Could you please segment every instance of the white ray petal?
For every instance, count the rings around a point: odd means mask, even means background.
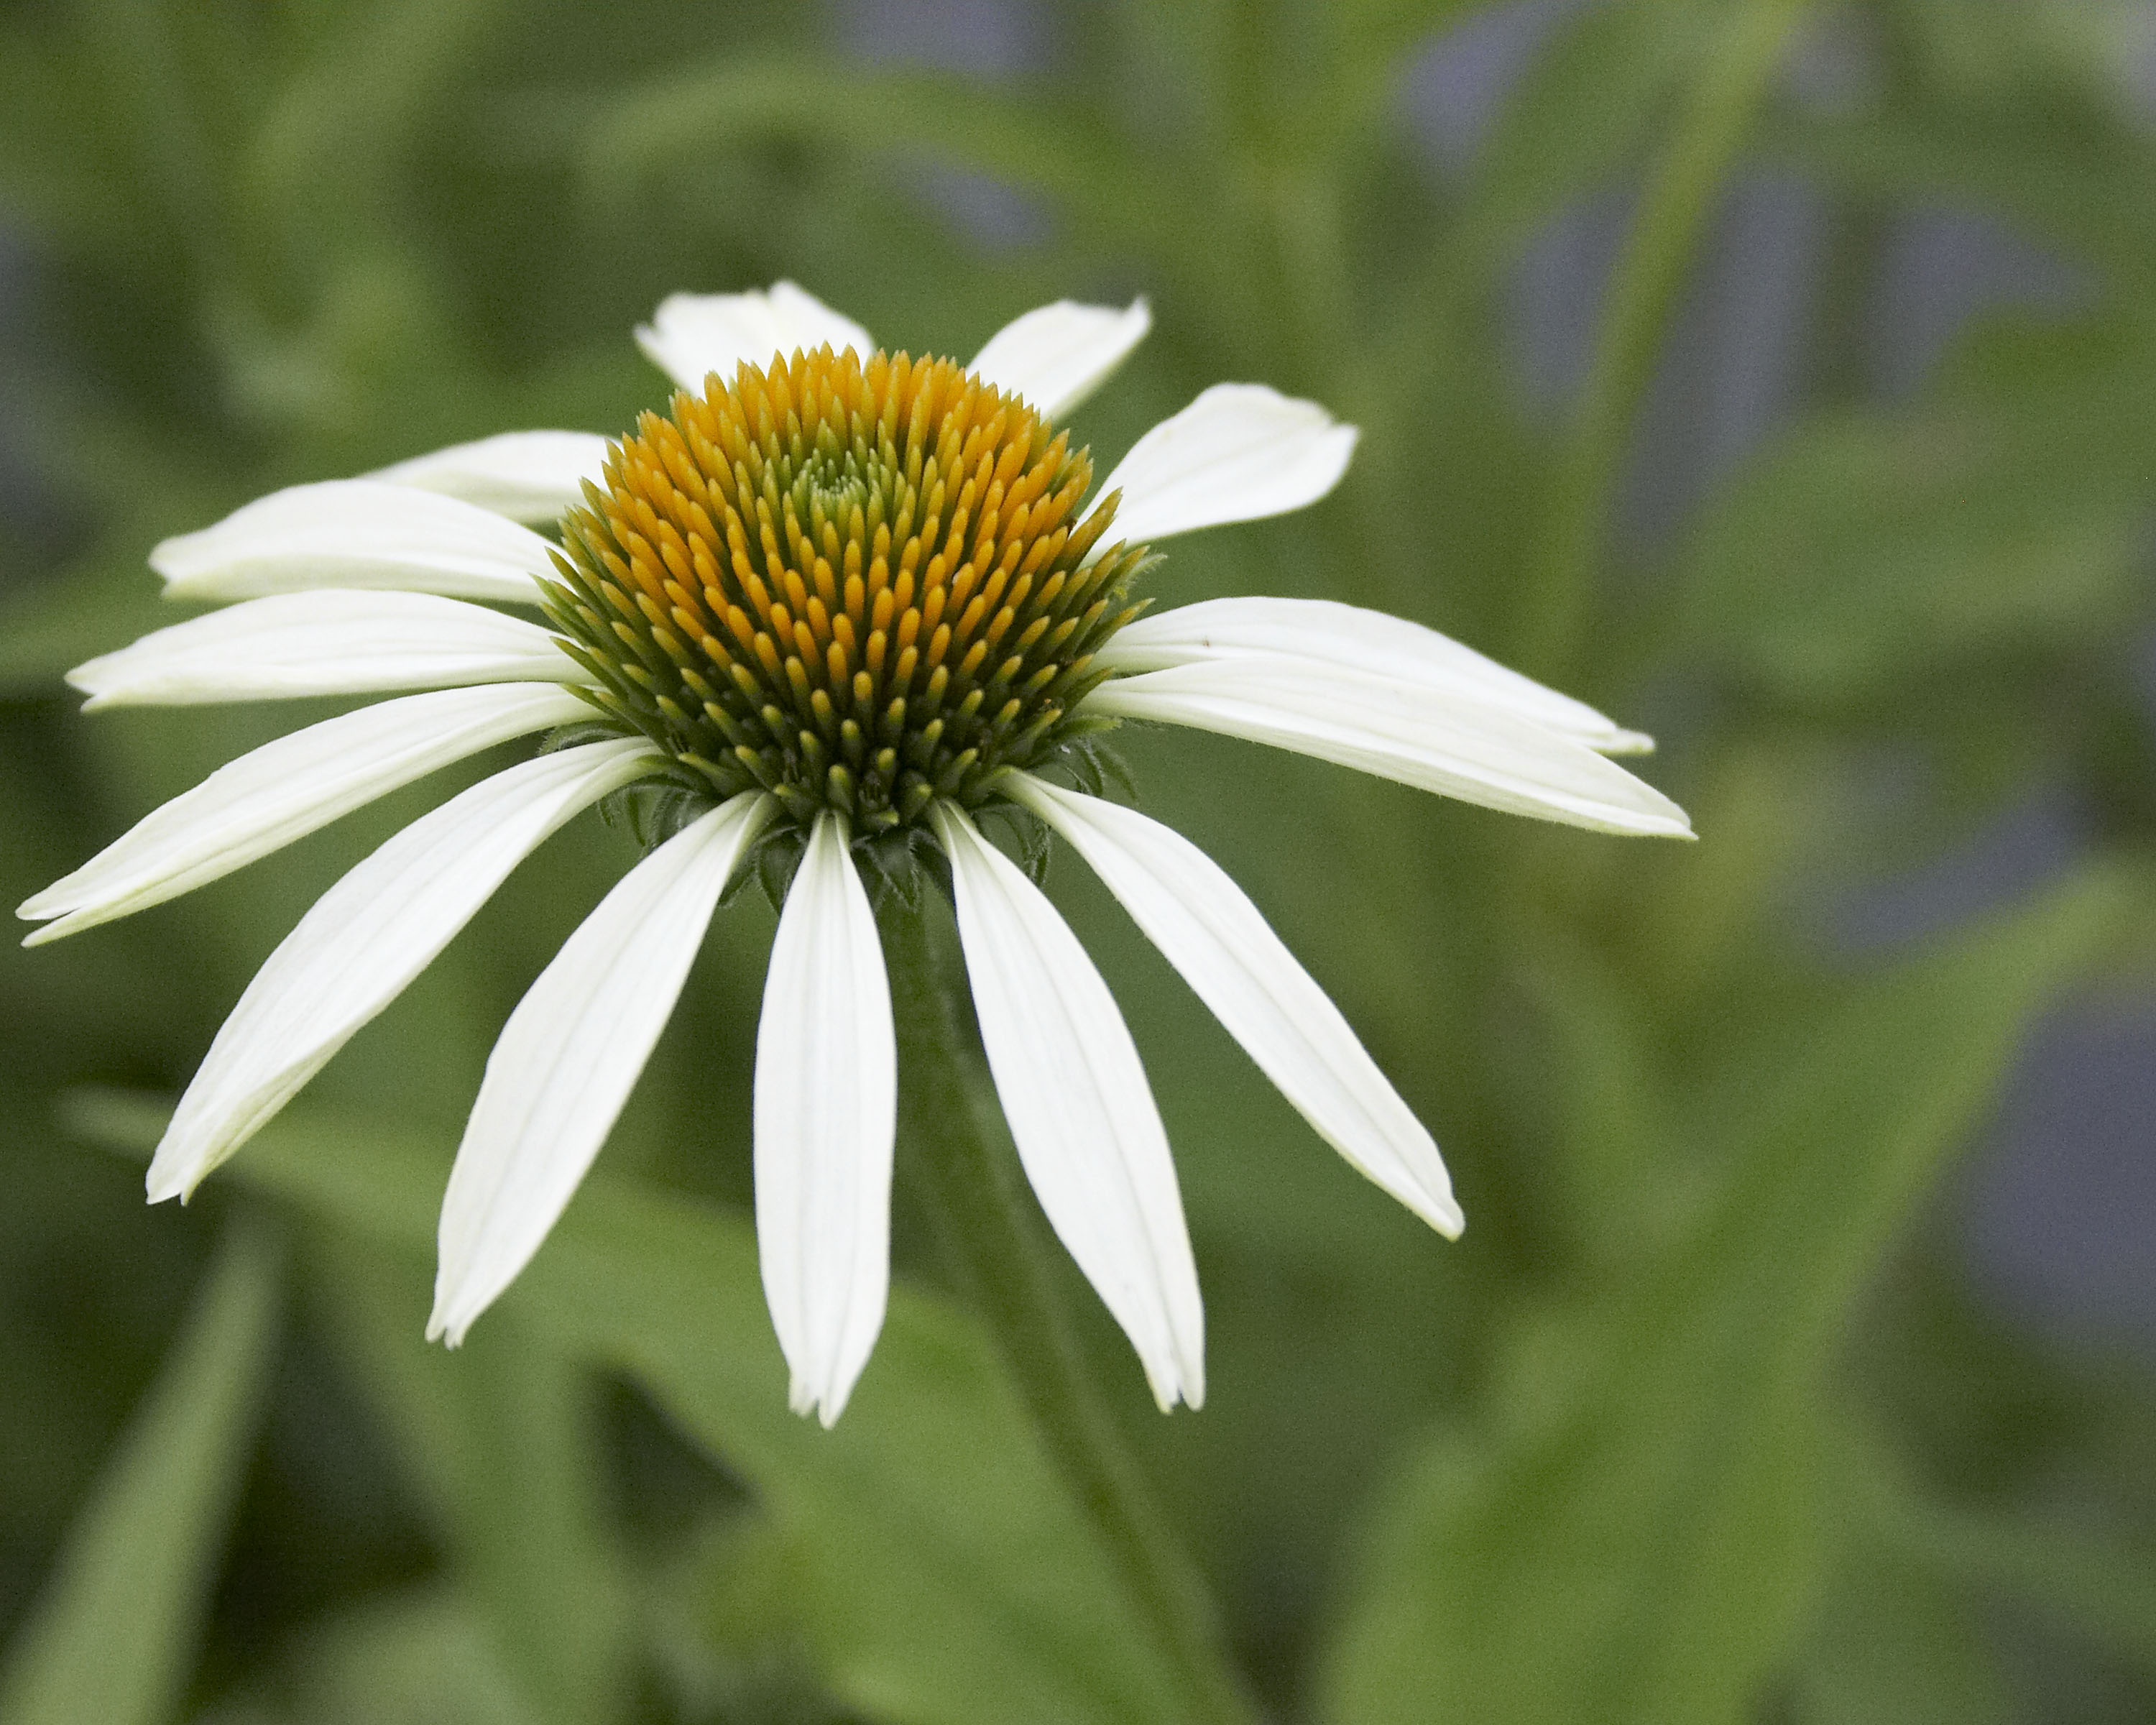
[[[827,343],[837,352],[850,347],[865,361],[875,351],[874,341],[861,326],[788,280],[769,288],[733,294],[669,295],[656,309],[651,323],[637,328],[636,337],[644,353],[683,388],[701,393],[712,372],[730,382],[742,362],[766,367],[775,352],[789,356],[797,349],[812,351]]]
[[[952,803],[937,804],[936,830],[952,865],[962,944],[985,1051],[1026,1174],[1052,1226],[1132,1342],[1163,1412],[1180,1399],[1196,1408],[1204,1401],[1203,1308],[1170,1150],[1136,1049],[1105,983],[1051,903]]]
[[[1457,1236],[1465,1224],[1436,1144],[1375,1065],[1330,998],[1303,969],[1235,882],[1188,839],[1137,811],[1013,773],[999,787],[1068,839],[1185,980],[1296,1110],[1348,1163],[1449,1238]]]
[[[1275,516],[1304,507],[1328,494],[1346,470],[1358,434],[1312,402],[1287,398],[1265,386],[1224,383],[1206,389],[1187,408],[1147,432],[1098,488],[1101,496],[1121,489],[1123,495],[1112,532],[1116,540],[1148,543],[1194,529]]]
[[[166,901],[231,872],[405,783],[501,742],[590,716],[592,708],[564,689],[533,684],[509,684],[434,692],[393,699],[317,724],[261,747],[218,769],[197,787],[158,808],[89,862],[18,906],[18,916],[49,923],[27,937],[24,945],[38,944]]]
[[[1081,403],[1120,366],[1151,328],[1151,316],[1146,300],[1140,298],[1122,310],[1060,300],[1025,313],[993,336],[968,368],[1008,394],[1017,394],[1046,418],[1059,419]]]
[[[389,1005],[485,904],[513,868],[567,820],[648,769],[656,757],[646,742],[635,740],[597,742],[526,761],[471,788],[393,837],[323,896],[265,963],[228,1018],[173,1115],[147,1174],[151,1201],[189,1196],[199,1181],[265,1124],[360,1028]]]
[[[732,798],[671,838],[624,876],[571,937],[518,1004],[493,1050],[448,1183],[439,1225],[435,1301],[426,1335],[459,1345],[468,1329],[529,1261],[570,1199],[626,1102],[674,1007],[719,897],[746,847],[768,819],[772,804],[758,793]]]
[[[783,908],[770,960],[757,1041],[753,1103],[755,1208],[761,1273],[775,1331],[792,1373],[791,1404],[797,1413],[816,1412],[827,1429],[837,1419],[864,1367],[882,1324],[888,1291],[890,1190],[896,1117],[896,1046],[888,981],[872,910],[850,855],[844,821],[830,813],[819,816]]]
[[[536,603],[536,578],[554,578],[549,545],[540,535],[475,504],[412,485],[367,479],[332,480],[290,487],[251,502],[210,527],[166,540],[153,549],[149,560],[173,598],[229,599],[321,588],[408,590],[505,603]]]
[[[1204,661],[1110,680],[1086,699],[1086,710],[1104,715],[1185,725],[1305,753],[1426,790],[1509,812],[1610,832],[1689,837],[1689,821],[1677,804],[1584,744],[1472,696],[1358,674],[1342,667],[1272,659]]]
[[[1230,598],[1203,602],[1146,615],[1122,629],[1095,656],[1096,665],[1129,674],[1201,661],[1271,655],[1367,672],[1441,691],[1474,694],[1607,753],[1650,752],[1653,739],[1620,727],[1593,707],[1553,691],[1424,625],[1379,612],[1330,601],[1267,598]]]
[[[517,681],[585,682],[588,678],[542,627],[478,605],[424,593],[326,590],[250,600],[159,630],[70,670],[69,683],[90,696],[89,709],[126,704],[194,704]]]
[[[366,478],[449,495],[521,523],[548,523],[558,518],[570,506],[583,501],[583,482],[602,482],[608,439],[596,434],[556,430],[536,430],[502,434],[437,450],[380,469]]]

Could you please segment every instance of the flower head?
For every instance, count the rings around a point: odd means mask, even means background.
[[[939,797],[978,808],[1000,773],[1053,759],[1080,701],[1108,675],[1092,655],[1134,612],[1126,593],[1145,547],[1101,543],[1116,515],[1113,497],[1083,513],[1092,464],[1038,412],[951,362],[825,347],[677,395],[670,418],[651,413],[608,454],[603,477],[562,522],[565,569],[546,593],[546,609],[608,715],[695,771],[717,797],[765,790],[803,824],[829,809],[864,835],[924,820]]]
[[[1147,311],[1050,305],[1010,324],[968,365],[884,352],[852,321],[784,282],[767,292],[670,298],[638,337],[680,388],[619,441],[565,431],[511,434],[424,455],[361,479],[290,487],[152,552],[174,596],[240,601],[77,668],[90,706],[418,690],[298,731],[225,766],[20,908],[42,942],[151,906],[222,875],[389,790],[494,744],[550,732],[555,745],[454,796],[357,865],[311,909],[246,989],[177,1109],[148,1174],[152,1199],[188,1194],[416,976],[552,831],[610,797],[638,799],[652,845],[562,947],[512,1014],[490,1057],[444,1196],[433,1334],[455,1342],[531,1258],[598,1151],[661,1032],[725,887],[758,846],[789,865],[757,1033],[753,1142],[762,1274],[799,1410],[835,1420],[866,1362],[885,1311],[896,1074],[891,1002],[868,886],[930,845],[945,860],[985,1050],[1023,1164],[1049,1220],[1132,1339],[1160,1405],[1203,1399],[1203,1315],[1172,1160],[1137,1050],[1099,973],[1029,875],[982,834],[984,811],[1020,811],[1067,840],[1321,1137],[1442,1233],[1462,1225],[1436,1146],[1246,896],[1193,845],[1143,814],[1078,789],[1101,732],[1125,720],[1183,724],[1285,747],[1493,807],[1619,833],[1686,834],[1682,811],[1605,757],[1649,746],[1599,714],[1414,623],[1329,602],[1221,598],[1147,616],[1133,588],[1163,539],[1315,502],[1346,470],[1356,435],[1318,407],[1255,385],[1218,385],[1147,434],[1101,483],[1060,422],[1143,337]]]

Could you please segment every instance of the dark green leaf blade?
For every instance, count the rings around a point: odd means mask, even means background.
[[[627,1690],[627,1605],[617,1558],[606,1542],[592,1425],[594,1390],[588,1374],[514,1312],[458,1358],[423,1343],[428,1286],[408,1255],[374,1253],[339,1239],[310,1255],[335,1333],[398,1440],[408,1471],[421,1485],[496,1657],[534,1719],[547,1725],[598,1725],[619,1717]]]
[[[244,1227],[234,1232],[159,1376],[68,1539],[56,1571],[13,1646],[0,1685],[0,1722],[13,1725],[148,1725],[174,1717],[270,1363],[276,1327],[278,1253],[263,1234]]]
[[[1389,1502],[1332,1661],[1324,1717],[1353,1725],[1431,1717],[1537,1725],[1591,1717],[1618,1725],[1730,1725],[1743,1717],[1808,1606],[1819,1559],[1818,1497],[1828,1471],[1815,1401],[1820,1366],[1846,1309],[1899,1224],[1992,1092],[2020,1028],[2117,922],[2128,891],[2117,875],[2097,870],[1997,926],[1979,930],[1858,991],[1794,1048],[1774,1049],[1768,1081],[1744,1086],[1727,1189],[1700,1222],[1635,1280],[1553,1319],[1532,1343],[1540,1379],[1507,1430],[1475,1443],[1449,1435],[1428,1448]]]
[[[975,1328],[933,1298],[896,1287],[876,1353],[844,1420],[829,1434],[788,1412],[783,1368],[769,1329],[749,1226],[715,1206],[593,1176],[503,1306],[560,1345],[629,1373],[690,1435],[748,1480],[803,1558],[805,1629],[836,1692],[878,1717],[940,1725],[1077,1725],[1174,1719],[1173,1684],[1158,1666]],[[295,1107],[263,1133],[232,1166],[234,1173],[349,1233],[414,1255],[431,1253],[445,1147],[427,1135],[385,1122],[338,1120]],[[162,1132],[162,1108],[109,1096],[82,1097],[74,1122],[88,1138],[142,1153]]]

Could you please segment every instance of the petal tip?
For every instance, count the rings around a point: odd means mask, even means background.
[[[154,1164],[146,1177],[146,1201],[152,1205],[178,1199],[183,1206],[192,1199],[193,1184],[168,1174],[161,1178]]]
[[[150,569],[170,583],[178,579],[182,570],[174,565],[184,566],[184,552],[194,534],[170,536],[159,542],[149,552],[146,561]]]
[[[1203,1409],[1205,1391],[1202,1366],[1194,1368],[1187,1362],[1179,1362],[1165,1373],[1157,1376],[1150,1368],[1147,1373],[1148,1385],[1158,1409],[1163,1414],[1172,1414],[1179,1404],[1194,1412]]]

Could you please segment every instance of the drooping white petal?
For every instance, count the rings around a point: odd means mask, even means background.
[[[1044,417],[1057,420],[1080,404],[1121,365],[1150,329],[1151,317],[1147,301],[1141,297],[1122,310],[1060,300],[1024,314],[992,336],[968,368],[1008,394],[1017,394]]]
[[[266,1123],[358,1029],[390,1004],[473,916],[516,865],[567,819],[649,768],[654,753],[642,740],[597,742],[527,760],[473,787],[405,829],[350,871],[319,900],[259,970],[223,1027],[172,1117],[148,1173],[151,1201],[189,1196],[198,1182]]]
[[[1447,691],[1472,694],[1582,742],[1602,754],[1650,752],[1653,739],[1621,728],[1597,711],[1527,677],[1427,627],[1387,614],[1330,601],[1267,598],[1232,598],[1203,602],[1146,615],[1121,630],[1096,655],[1096,664],[1122,672],[1153,670],[1204,660],[1270,655],[1344,668]]]
[[[173,597],[224,600],[321,588],[406,590],[506,603],[536,603],[535,578],[553,578],[548,542],[530,530],[473,503],[413,485],[370,479],[333,480],[290,487],[249,503],[213,526],[160,542],[148,559]]]
[[[589,679],[543,628],[480,606],[425,593],[327,590],[277,595],[239,603],[153,633],[125,648],[89,661],[67,674],[69,684],[90,696],[89,709],[126,704],[192,704],[517,681],[583,682]]]
[[[747,846],[769,819],[772,805],[760,793],[732,798],[661,845],[620,880],[567,941],[517,1005],[493,1050],[450,1175],[439,1223],[435,1299],[426,1335],[458,1346],[470,1327],[530,1260],[574,1193],[626,1102],[675,1005],[722,890]]]
[[[1099,487],[1099,495],[1123,491],[1112,536],[1132,542],[1150,542],[1194,529],[1276,516],[1303,507],[1327,495],[1345,472],[1358,436],[1355,428],[1338,423],[1318,403],[1286,397],[1265,386],[1224,383],[1206,389],[1188,407],[1146,433]]]
[[[819,816],[781,912],[764,993],[756,1050],[753,1147],[756,1220],[762,1277],[775,1330],[792,1374],[790,1403],[797,1414],[814,1411],[828,1429],[843,1409],[881,1328],[888,1292],[890,1188],[896,1122],[896,1045],[888,982],[872,910],[850,856],[844,819],[829,813]]]
[[[570,506],[583,502],[583,481],[601,482],[608,440],[597,434],[554,430],[506,433],[443,449],[378,470],[367,478],[449,495],[521,523],[547,523],[557,519]]]
[[[1338,1010],[1279,939],[1256,907],[1226,874],[1188,839],[1137,811],[1014,773],[1001,782],[1004,791],[1066,838],[1199,997],[1299,1112],[1349,1163],[1450,1238],[1460,1233],[1464,1222],[1435,1143],[1377,1067]]]
[[[775,352],[790,356],[796,349],[812,351],[827,343],[836,352],[850,347],[865,360],[875,350],[873,340],[862,327],[789,280],[781,280],[768,289],[733,294],[669,295],[656,309],[651,324],[638,327],[635,336],[645,354],[684,388],[700,393],[712,372],[729,382],[742,362],[767,367]]]
[[[588,716],[593,709],[567,691],[547,685],[509,684],[403,696],[319,723],[264,746],[217,770],[197,787],[156,809],[89,862],[18,907],[18,916],[49,922],[23,942],[35,945],[163,901],[236,870],[405,783],[496,743]]]
[[[1301,752],[1409,785],[1498,809],[1617,834],[1691,836],[1688,819],[1676,803],[1581,742],[1472,696],[1358,674],[1343,666],[1255,658],[1199,662],[1110,680],[1086,699],[1086,710],[1104,715],[1185,725]]]
[[[985,1050],[1021,1162],[1051,1225],[1132,1343],[1163,1412],[1180,1399],[1196,1408],[1204,1399],[1203,1310],[1169,1147],[1137,1050],[1106,984],[1055,907],[1009,859],[988,845],[955,804],[937,804],[936,830],[952,865],[961,940]]]

